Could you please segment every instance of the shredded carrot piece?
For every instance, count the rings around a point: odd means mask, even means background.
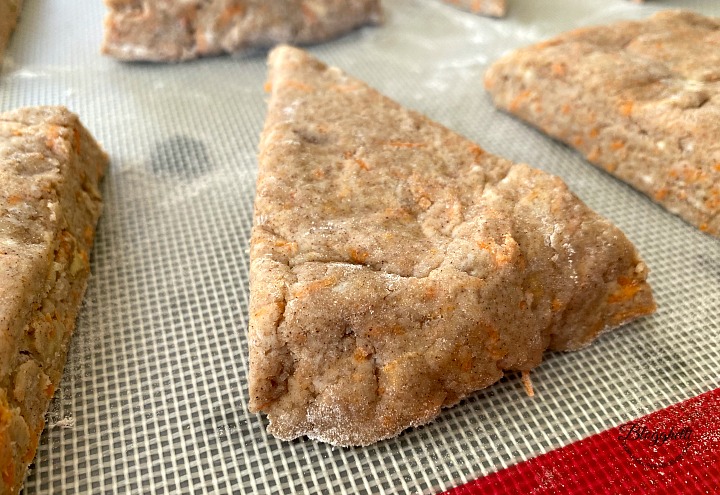
[[[479,146],[473,143],[470,143],[468,147],[470,152],[474,155],[475,159],[478,160],[479,158],[485,154],[485,150],[484,150]]]
[[[617,170],[618,165],[615,163],[608,163],[610,164],[605,164],[604,167],[607,170],[612,173],[613,172],[616,170]]]
[[[503,251],[503,246],[496,244],[490,244],[484,241],[477,241],[476,243],[479,248],[484,250],[490,253],[494,257],[495,263],[499,266],[506,264],[512,259],[510,255],[504,250]]]
[[[607,303],[614,303],[627,301],[631,299],[641,290],[641,286],[639,282],[624,276],[620,276],[617,281],[620,287],[608,296]]]
[[[562,41],[555,39],[551,39],[543,42],[538,43],[536,46],[540,49],[558,45]]]
[[[592,162],[596,162],[600,157],[600,151],[598,147],[594,147],[591,151],[587,156],[587,159]]]
[[[307,284],[303,287],[296,291],[293,295],[297,298],[302,298],[326,288],[334,285],[338,282],[336,277],[328,277],[328,278],[317,280]]]
[[[613,151],[616,151],[623,148],[625,145],[625,143],[621,140],[616,140],[612,142],[610,146]]]
[[[695,167],[688,167],[683,168],[682,174],[685,181],[690,182],[695,182],[706,179],[706,173],[700,169]]]
[[[370,170],[370,168],[368,164],[363,160],[359,158],[356,158],[355,161],[361,169],[365,170],[366,171]]]
[[[619,277],[618,278],[618,282],[621,286],[626,287],[631,286],[635,286],[639,283],[637,281],[629,277],[625,276],[621,276]]]
[[[614,303],[627,301],[633,298],[640,290],[640,285],[632,285],[630,286],[622,287],[617,290],[611,294],[608,298],[608,303]]]
[[[354,356],[353,356],[356,361],[366,361],[370,354],[368,353],[366,349],[359,347],[355,349]]]
[[[288,80],[284,82],[287,87],[288,87],[307,92],[311,92],[313,89],[312,87],[306,84],[299,81],[293,80]]]
[[[556,62],[552,64],[551,69],[552,74],[561,77],[566,75],[566,68],[565,64]]]
[[[707,199],[705,202],[705,206],[709,209],[714,210],[719,208],[720,206],[720,198],[716,196],[715,197]]]
[[[426,288],[424,294],[424,298],[427,300],[432,300],[436,298],[437,296],[437,291],[436,287],[431,285]]]
[[[272,83],[271,81],[267,81],[264,85],[264,88],[263,88],[266,93],[270,93],[272,90]]]
[[[535,393],[530,377],[530,371],[521,371],[521,377],[522,383],[528,396],[530,397],[534,397]]]
[[[492,246],[486,242],[484,241],[477,241],[476,243],[480,249],[486,250],[492,252]]]
[[[359,249],[351,248],[350,251],[350,257],[353,262],[358,263],[364,263],[369,256],[369,252],[363,249]]]
[[[384,144],[390,146],[402,148],[418,148],[426,146],[422,143],[417,143],[398,141],[389,141]]]
[[[634,103],[631,101],[626,101],[620,105],[620,113],[625,116],[630,116],[633,110]]]
[[[509,105],[509,110],[513,111],[517,110],[519,108],[523,101],[529,98],[531,94],[530,91],[526,90],[518,94]]]
[[[34,431],[31,430],[33,434],[31,439],[29,448],[22,460],[27,463],[31,461],[35,456],[35,455],[39,441],[39,434],[42,430],[44,425],[44,417],[39,424]]]
[[[46,141],[46,146],[49,148],[53,148],[56,140],[60,137],[60,127],[56,125],[51,125],[49,128]]]
[[[564,104],[561,108],[561,112],[566,115],[570,113],[571,109],[571,106],[568,104]]]
[[[656,200],[661,201],[665,199],[668,195],[670,191],[666,188],[662,188],[656,192],[655,197]]]
[[[221,29],[225,27],[233,21],[237,17],[242,16],[245,12],[246,8],[242,5],[234,5],[227,8],[223,11],[219,17],[217,25]]]
[[[87,226],[84,230],[83,235],[85,242],[89,244],[92,244],[93,239],[94,235],[94,230],[91,226]]]

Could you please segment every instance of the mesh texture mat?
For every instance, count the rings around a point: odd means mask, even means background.
[[[122,64],[99,55],[104,8],[101,2],[26,1],[21,23],[9,48],[0,83],[0,111],[37,104],[65,104],[77,113],[112,156],[112,168],[104,183],[105,207],[92,260],[93,272],[62,383],[53,402],[34,466],[26,483],[26,493],[224,493],[228,492],[429,493],[443,490],[720,386],[720,241],[701,234],[627,186],[591,166],[577,154],[494,108],[482,88],[482,73],[501,53],[577,26],[644,17],[661,8],[685,7],[720,16],[718,0],[655,1],[641,6],[622,0],[511,0],[509,18],[494,21],[464,13],[435,0],[386,0],[387,23],[311,49],[317,56],[378,88],[381,92],[471,138],[491,152],[561,175],[578,196],[625,231],[652,270],[651,280],[659,305],[658,313],[605,336],[582,352],[549,354],[532,376],[537,396],[528,399],[516,374],[448,409],[434,423],[366,448],[337,449],[310,441],[281,442],[265,434],[266,419],[247,412],[247,366],[248,247],[256,173],[256,145],[265,118],[265,51],[208,59],[180,65]]]

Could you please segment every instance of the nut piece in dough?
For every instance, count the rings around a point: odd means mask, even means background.
[[[631,185],[692,225],[713,236],[720,236],[720,86],[720,20],[685,11],[663,11],[643,21],[620,22],[606,26],[577,29],[536,45],[521,49],[499,60],[486,72],[485,85],[497,106],[517,116],[582,153],[589,161]]]
[[[305,436],[338,445],[366,445],[428,422],[466,396],[499,380],[506,370],[527,371],[539,365],[545,349],[574,350],[590,343],[602,332],[655,310],[645,265],[622,232],[583,204],[558,177],[491,155],[467,139],[385,97],[337,68],[328,67],[301,50],[283,45],[269,55],[269,110],[259,147],[259,171],[250,257],[250,409],[268,414],[270,433],[285,440]]]

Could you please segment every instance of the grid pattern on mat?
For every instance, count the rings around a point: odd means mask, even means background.
[[[102,3],[27,0],[21,23],[11,44],[0,81],[0,110],[40,104],[64,104],[75,110],[112,156],[112,169],[103,186],[106,202],[92,262],[93,272],[63,381],[52,406],[26,493],[204,493],[253,492],[399,493],[440,491],[719,386],[720,242],[701,234],[559,144],[493,108],[480,83],[485,66],[506,51],[579,25],[642,17],[663,7],[682,6],[720,16],[717,0],[660,0],[641,6],[622,0],[514,1],[505,21],[470,16],[436,0],[386,0],[388,19],[383,27],[365,29],[328,44],[310,48],[318,57],[366,81],[389,96],[467,136],[490,151],[562,176],[584,201],[620,226],[637,246],[650,267],[660,312],[605,336],[594,345],[577,353],[553,354],[532,374],[537,397],[527,398],[515,375],[445,411],[434,423],[367,448],[337,449],[309,441],[281,442],[265,434],[265,419],[247,412],[246,357],[248,242],[257,165],[255,151],[265,112],[265,53],[261,51],[176,65],[122,64],[98,55],[104,13]]]

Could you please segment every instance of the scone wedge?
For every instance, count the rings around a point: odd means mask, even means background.
[[[578,29],[539,44],[518,50],[495,63],[486,73],[485,85],[497,105],[579,151],[591,162],[629,184],[697,228],[714,236],[720,236],[720,62],[720,20],[685,11],[664,11],[642,21],[626,21],[604,26]]]
[[[251,242],[249,351],[250,355],[250,409],[268,414],[270,432],[283,440],[304,436],[342,446],[370,444],[429,421],[467,395],[500,379],[506,370],[529,370],[539,365],[545,349],[572,350],[587,345],[602,332],[654,311],[655,305],[646,278],[648,270],[623,232],[585,206],[558,177],[491,155],[467,139],[385,97],[337,68],[328,67],[300,50],[283,45],[269,54],[270,107],[259,147],[259,172]]]
[[[0,114],[0,495],[15,494],[20,490],[28,464],[33,460],[44,424],[44,415],[61,377],[71,336],[90,272],[89,258],[101,205],[98,184],[108,164],[108,158],[74,114],[61,107],[36,107]]]
[[[505,17],[507,10],[506,0],[442,0],[445,2],[452,5],[475,14],[496,17]]]
[[[10,37],[14,30],[21,11],[23,0],[0,0],[0,67],[1,67],[7,45],[9,42]]]
[[[279,43],[312,44],[332,39],[363,25],[380,22],[382,14],[380,0],[187,0],[180,2],[173,0],[104,0],[110,11],[105,22],[105,36],[102,48],[103,53],[127,61],[137,60],[161,62],[183,61],[200,57],[236,52],[247,48],[272,46]]]

